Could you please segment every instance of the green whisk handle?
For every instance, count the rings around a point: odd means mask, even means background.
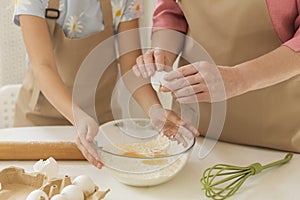
[[[263,169],[268,169],[266,168],[275,167],[273,166],[284,164],[288,162],[292,159],[293,155],[293,153],[288,153],[285,157],[284,159],[268,164],[263,166]]]
[[[250,165],[249,167],[251,171],[250,174],[253,175],[257,174],[264,170],[265,169],[279,165],[286,163],[292,159],[293,155],[292,153],[288,153],[285,157],[284,159],[262,166],[260,163],[255,163]]]

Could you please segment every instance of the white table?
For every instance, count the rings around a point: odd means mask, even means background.
[[[85,174],[91,177],[100,188],[105,189],[110,188],[111,190],[105,200],[170,200],[176,199],[189,200],[197,200],[206,199],[199,180],[204,170],[213,165],[219,163],[224,163],[241,166],[247,166],[255,162],[259,162],[263,165],[283,158],[287,152],[276,151],[265,149],[236,145],[220,142],[216,145],[211,153],[207,157],[201,160],[197,158],[200,146],[203,141],[203,138],[198,138],[189,161],[185,167],[175,178],[168,182],[158,186],[141,188],[133,187],[124,185],[115,180],[107,169],[98,170],[87,162],[83,161],[58,161],[60,169],[59,176],[68,175],[74,177],[78,175]],[[236,194],[229,199],[244,200],[252,199],[259,200],[296,200],[300,199],[300,154],[295,154],[292,160],[287,164],[264,171],[259,174],[249,178]],[[27,132],[49,132],[49,130],[74,132],[73,127],[58,127],[54,128],[48,127],[34,127],[30,128],[21,128],[15,129],[12,131]],[[27,171],[31,172],[34,161],[0,161],[0,170],[10,166],[15,166],[23,168]],[[0,129],[0,134],[12,130],[4,129]]]

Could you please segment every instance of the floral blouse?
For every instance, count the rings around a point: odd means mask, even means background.
[[[104,27],[103,22],[103,18],[101,9],[100,4],[100,0],[60,0],[60,4],[59,8],[60,12],[60,16],[57,20],[57,22],[63,29],[67,37],[72,38],[80,38],[101,31]],[[142,5],[141,0],[111,0],[114,26],[114,30],[117,32],[118,26],[121,22],[128,21],[139,18],[142,14]],[[15,0],[15,9],[13,19],[15,24],[20,25],[19,19],[19,15],[30,15],[37,16],[43,18],[45,14],[45,10],[48,4],[48,0]]]

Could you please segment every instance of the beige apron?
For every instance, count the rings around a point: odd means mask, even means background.
[[[52,42],[58,70],[59,74],[71,93],[72,93],[74,81],[78,70],[86,57],[90,52],[95,47],[100,43],[114,34],[112,12],[111,4],[110,0],[101,0],[100,5],[103,13],[104,21],[104,30],[83,38],[75,39],[71,39],[66,37],[61,27],[57,24],[55,19],[46,18],[50,34],[52,37]],[[56,125],[66,125],[70,124],[48,101],[41,92],[36,81],[33,76],[32,70],[30,68],[26,76],[18,97],[16,107],[15,122],[15,126]],[[118,68],[115,60],[104,72],[99,82],[95,98],[97,116],[99,123],[103,123],[113,119],[111,108],[111,97],[117,78]],[[49,2],[48,9],[58,9],[59,5],[59,0],[50,0]],[[51,11],[47,14],[54,16],[57,14]],[[99,67],[105,67],[100,64]],[[89,81],[87,76],[87,82]]]
[[[220,0],[216,1],[208,0],[199,0],[195,1],[181,0],[179,3],[184,13],[189,25],[188,31],[192,38],[198,42],[206,49],[217,65],[232,66],[255,58],[273,50],[282,44],[274,30],[269,15],[267,6],[265,0],[253,0],[249,1],[231,0]],[[235,143],[265,147],[296,152],[300,152],[300,75],[273,86],[248,93],[231,99],[227,101],[227,109],[225,123],[219,140],[221,140]],[[199,103],[200,114],[199,130],[203,136],[207,131],[211,113],[211,104],[205,103]]]

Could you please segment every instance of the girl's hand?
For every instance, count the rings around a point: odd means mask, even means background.
[[[156,48],[155,49],[151,49],[149,50],[144,54],[140,56],[136,59],[136,65],[134,65],[132,69],[133,69],[134,74],[139,77],[141,76],[144,78],[148,78],[154,75],[155,71],[170,71],[171,69],[172,63],[168,57],[169,57],[168,53],[162,49]]]
[[[161,105],[156,104],[151,107],[149,112],[149,116],[151,120],[153,127],[161,132],[166,136],[172,140],[176,140],[184,145],[186,144],[185,138],[191,139],[189,133],[188,135],[187,131],[191,131],[195,136],[199,136],[200,134],[196,128],[195,128],[190,124],[186,122],[182,119],[173,111],[166,109],[162,108]]]
[[[76,144],[79,149],[87,160],[92,164],[98,168],[101,169],[103,165],[100,161],[96,150],[94,146],[93,141],[94,137],[97,135],[98,131],[98,123],[91,117],[86,113],[80,109],[76,109],[76,114],[74,115],[75,121],[75,125],[78,135],[77,134]]]

